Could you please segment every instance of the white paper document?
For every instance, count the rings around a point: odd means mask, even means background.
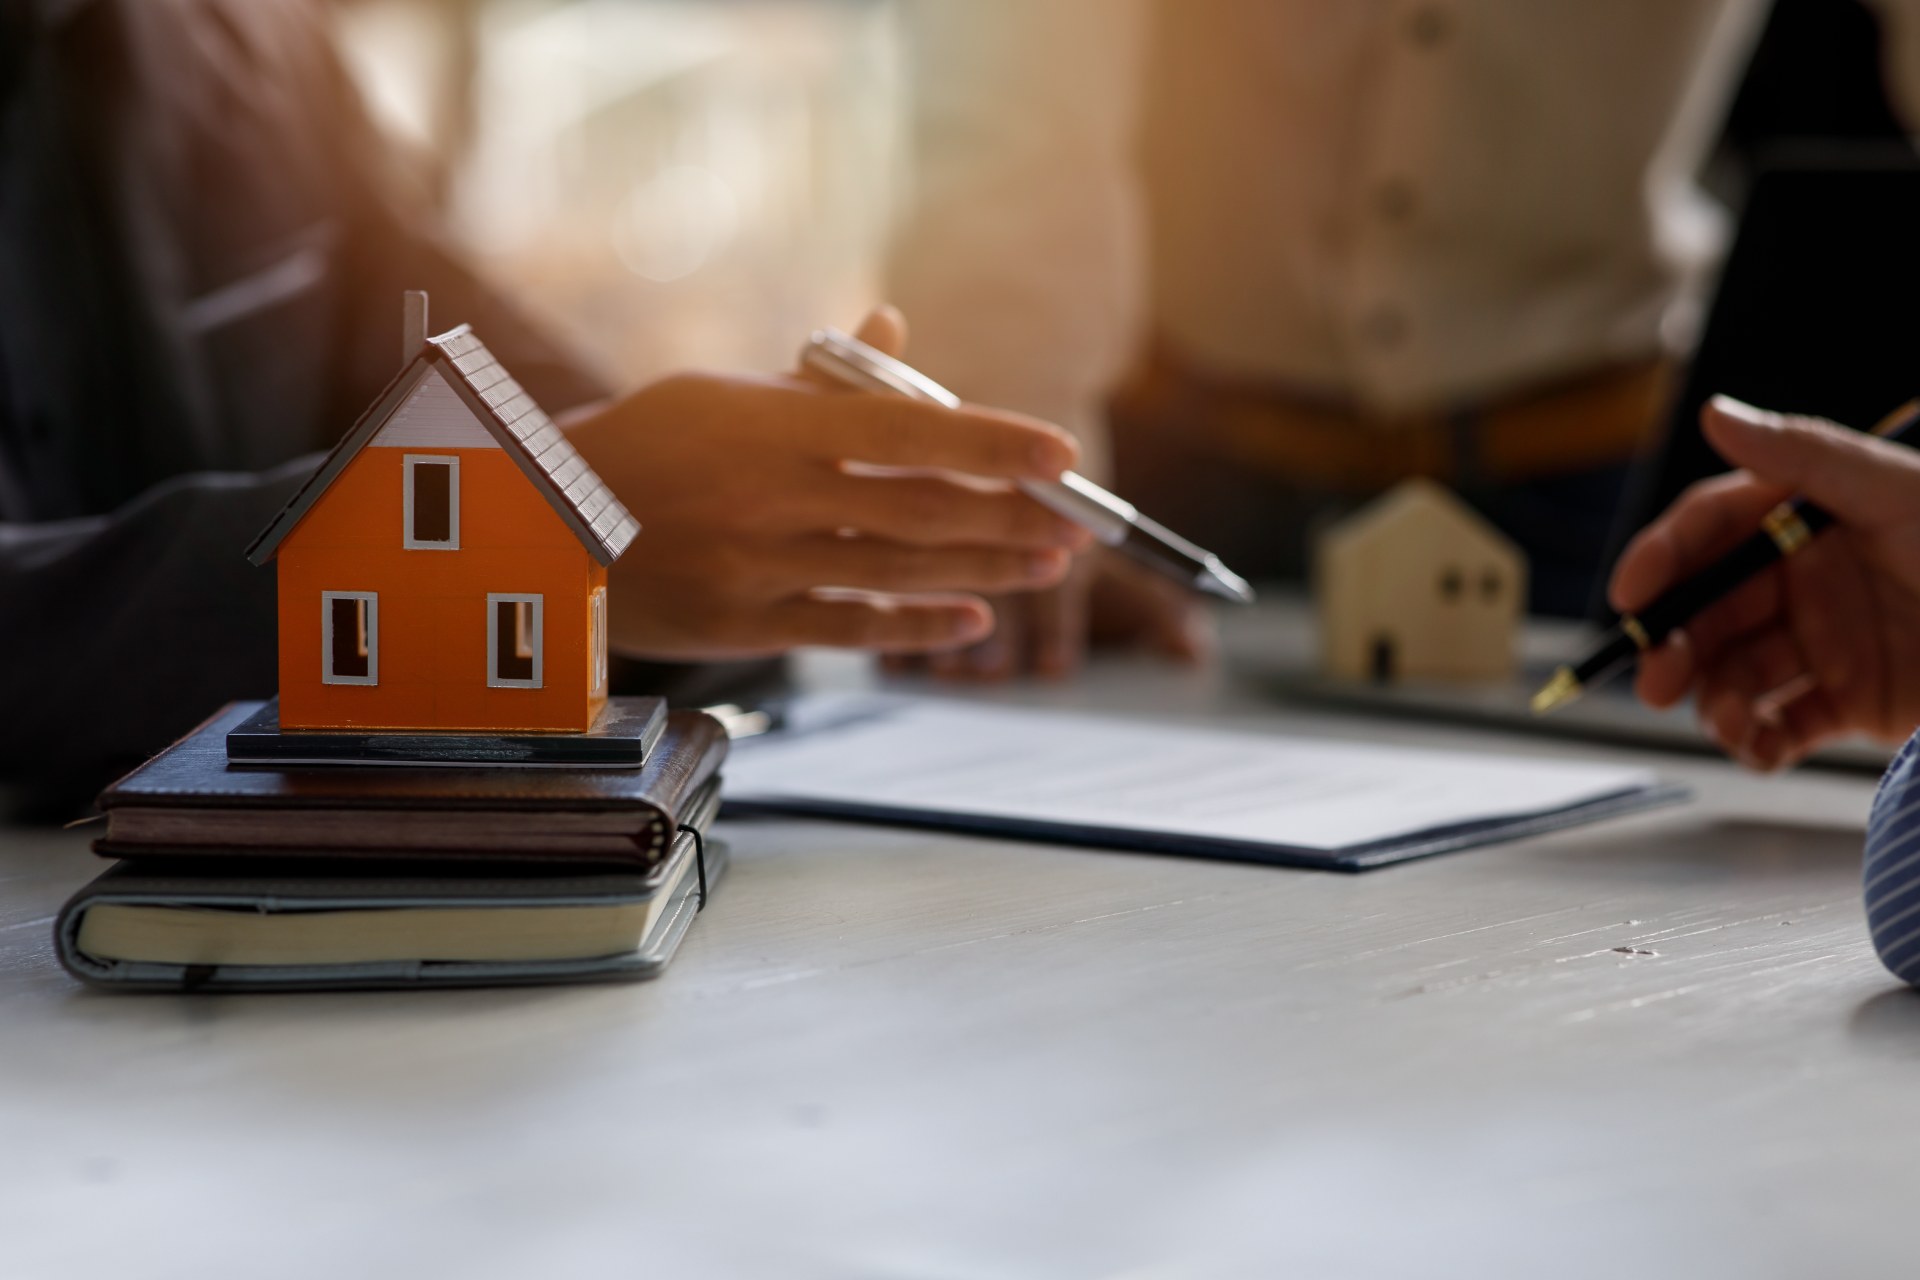
[[[796,710],[796,731],[739,743],[727,769],[727,802],[734,809],[821,813],[1232,856],[1362,867],[1519,834],[1673,798],[1649,771],[1631,767],[1392,747],[1193,728],[943,699],[806,699]]]

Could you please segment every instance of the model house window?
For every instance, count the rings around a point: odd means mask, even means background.
[[[322,592],[322,683],[342,685],[376,685],[378,681],[378,598],[375,592]]]
[[[459,460],[457,456],[409,455],[403,458],[405,485],[403,546],[407,549],[459,549]]]
[[[488,597],[488,683],[490,687],[542,688],[542,596],[492,593]]]
[[[594,590],[590,597],[590,690],[596,693],[604,690],[607,683],[608,661],[608,626],[606,590],[603,586]]]

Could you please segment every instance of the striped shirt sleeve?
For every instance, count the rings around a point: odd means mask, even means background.
[[[1880,783],[1871,808],[1866,840],[1863,876],[1866,912],[1875,949],[1889,970],[1904,980],[1920,986],[1920,733],[1901,747]]]

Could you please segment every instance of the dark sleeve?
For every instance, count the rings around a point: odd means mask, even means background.
[[[313,456],[261,474],[196,474],[165,482],[110,515],[36,524],[0,524],[0,755],[0,775],[44,815],[75,809],[120,771],[140,761],[230,699],[271,696],[276,685],[274,573],[252,567],[242,551],[320,461]]]
[[[275,572],[250,566],[243,552],[318,462],[305,451],[328,444],[367,407],[399,366],[400,292],[426,287],[441,327],[470,322],[555,411],[606,394],[594,372],[463,263],[371,124],[313,6],[296,1],[200,0],[164,11],[129,0],[94,7],[71,22],[34,24],[37,79],[20,81],[0,56],[0,123],[30,103],[42,115],[83,75],[114,91],[88,98],[93,113],[65,120],[96,184],[62,188],[45,199],[69,212],[120,209],[123,190],[168,192],[174,199],[138,202],[137,237],[103,214],[71,230],[95,259],[187,264],[188,283],[150,299],[152,271],[107,272],[88,298],[128,323],[106,334],[38,295],[0,290],[0,312],[62,351],[55,413],[9,412],[7,360],[0,350],[0,790],[51,815],[84,803],[102,785],[234,698],[271,696],[276,688]],[[181,335],[171,325],[193,297],[284,253],[287,231],[321,226],[332,249],[324,306],[269,305],[214,329]],[[144,449],[126,414],[74,393],[99,381],[146,388],[133,404],[158,416],[164,449]],[[109,458],[124,461],[131,480],[96,506],[78,482]],[[1,187],[38,181],[45,148],[23,148],[15,130]],[[163,349],[162,378],[133,379],[126,352]],[[34,451],[33,428],[57,433],[63,449]],[[279,174],[270,191],[243,179],[265,169]],[[45,228],[0,222],[17,241]],[[177,381],[188,393],[160,395]]]
[[[307,456],[274,470],[207,474],[207,468],[252,468],[329,444],[369,406],[400,365],[400,294],[426,288],[437,330],[468,322],[550,413],[607,395],[598,373],[461,259],[371,123],[314,7],[299,0],[204,0],[166,7],[128,0],[89,8],[97,54],[132,105],[91,136],[117,180],[123,167],[179,201],[141,201],[137,249],[160,249],[163,263],[199,262],[205,289],[254,268],[251,251],[284,253],[280,229],[325,227],[329,302],[306,324],[271,306],[221,329],[218,344],[166,330],[164,370],[192,393],[160,398],[90,333],[67,347],[89,355],[85,384],[142,387],[137,404],[171,406],[151,459],[113,430],[89,431],[89,422],[123,424],[126,415],[76,407],[85,396],[63,397],[72,467],[36,470],[0,449],[0,785],[49,813],[89,798],[100,786],[234,698],[271,696],[275,689],[275,573],[248,565],[243,552],[318,461]],[[135,457],[131,481],[97,504],[51,505],[48,489],[118,457]],[[135,272],[94,300],[111,316],[173,317],[188,299],[144,297],[158,272]],[[37,333],[73,320],[0,288],[0,317],[10,310]],[[660,667],[646,677],[658,687],[707,672]],[[5,121],[12,64],[0,48],[0,122]],[[59,520],[70,511],[98,511],[127,494],[138,494],[110,513]],[[4,362],[0,360],[0,428],[6,421]],[[271,173],[265,193],[241,177]],[[115,246],[88,242],[87,261]],[[318,433],[293,429],[294,419],[317,423]],[[123,136],[121,114],[141,126]]]

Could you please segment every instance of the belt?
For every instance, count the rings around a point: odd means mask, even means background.
[[[1281,389],[1208,378],[1195,373],[1174,354],[1157,350],[1115,396],[1115,425],[1177,430],[1182,450],[1198,452],[1275,475],[1294,485],[1367,494],[1418,475],[1464,488],[1564,474],[1628,461],[1644,444],[1667,407],[1673,368],[1664,358],[1624,364],[1455,411],[1381,416],[1313,400]]]

